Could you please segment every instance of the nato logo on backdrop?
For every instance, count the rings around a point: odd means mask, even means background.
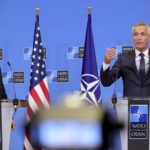
[[[13,72],[13,76],[12,74],[9,70],[8,72],[4,71],[6,72],[2,72],[3,80],[4,84],[18,83],[24,83],[24,72]]]
[[[67,59],[72,59],[83,58],[84,56],[84,47],[82,46],[71,46],[67,48]],[[133,50],[133,46],[127,46],[118,45],[114,46],[110,46],[110,48],[114,48],[117,49],[117,56],[121,54],[123,51],[123,53],[127,53],[132,50]]]
[[[133,50],[133,46],[123,46],[122,49],[123,54],[124,53],[128,53],[128,52]]]
[[[32,49],[34,48],[30,47],[25,47],[24,50],[24,60],[31,60],[32,56]]]
[[[55,70],[48,70],[46,71],[48,83],[58,82],[57,81],[57,71]]]
[[[69,80],[69,72],[66,70],[58,70],[60,71],[56,70],[48,70],[46,71],[47,75],[48,83],[61,82],[68,82]]]
[[[23,50],[24,56],[24,60],[31,60],[32,56],[32,52],[33,48],[31,47],[25,47]],[[43,48],[44,58],[45,60],[47,56],[46,55],[46,48]]]
[[[148,105],[130,105],[130,121],[129,125],[130,125],[129,129],[130,139],[147,139],[148,135]]]
[[[117,45],[115,46],[111,46],[108,48],[112,49],[110,48],[115,48],[117,51],[117,56],[121,54],[122,53],[128,53],[128,52],[133,50],[133,46],[127,46]]]
[[[13,79],[12,75],[10,71],[6,72],[2,72],[3,80],[4,85],[5,84],[9,84],[13,83]]]
[[[13,72],[13,83],[24,83],[24,72]]]
[[[72,59],[83,58],[84,54],[84,47],[78,46],[70,46],[69,48],[68,46],[67,53],[67,59]]]
[[[68,82],[69,80],[69,74],[67,70],[63,71],[65,70],[61,71],[57,71],[57,82]]]
[[[0,60],[3,60],[3,50],[4,49],[0,48]]]

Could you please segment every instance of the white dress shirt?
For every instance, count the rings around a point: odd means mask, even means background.
[[[140,62],[141,56],[138,55],[141,53],[141,52],[136,49],[135,50],[135,61],[138,72],[140,68]],[[149,50],[148,49],[143,52],[145,61],[145,69],[146,73],[147,73],[149,65],[149,53],[148,55]]]
[[[138,72],[140,68],[140,62],[141,56],[138,55],[141,53],[139,50],[135,49],[135,62]],[[145,69],[146,73],[147,73],[149,65],[149,53],[148,55],[149,51],[148,49],[143,52],[145,61]],[[105,64],[103,61],[103,70],[104,72],[107,68],[108,70],[108,66],[109,68],[110,64]]]

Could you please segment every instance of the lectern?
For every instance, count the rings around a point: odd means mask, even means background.
[[[124,129],[120,131],[121,138],[121,142],[122,150],[149,150],[150,148],[149,139],[150,141],[149,134],[150,134],[149,131],[150,126],[149,123],[149,112],[150,108],[149,106],[150,98],[119,98],[117,102],[116,107],[118,118],[119,120],[124,122],[125,127]]]
[[[14,107],[13,102],[13,100],[1,100],[0,103],[1,106],[0,109],[1,107],[0,112],[1,110],[0,117],[0,149],[5,150],[9,150],[9,144],[10,138],[11,126],[13,111]],[[19,100],[18,103],[19,104],[15,107],[19,108],[24,107],[28,107],[28,101],[24,100]]]

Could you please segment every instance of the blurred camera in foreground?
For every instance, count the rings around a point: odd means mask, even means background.
[[[74,97],[70,97],[70,100],[66,99],[60,107],[60,105],[53,107],[49,109],[44,109],[37,112],[31,121],[29,125],[29,128],[31,140],[33,144],[36,148],[43,148],[46,150],[52,149],[54,150],[59,149],[72,150],[81,149],[91,150],[102,149],[103,146],[104,148],[104,143],[107,144],[106,140],[107,132],[109,132],[109,130],[105,129],[108,119],[106,111],[103,108],[99,107],[100,108],[92,107],[90,108],[86,106],[81,102],[77,100],[75,101]],[[108,125],[111,126],[111,124]]]

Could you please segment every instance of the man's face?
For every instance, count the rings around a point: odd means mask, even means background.
[[[146,26],[136,26],[133,31],[132,36],[132,40],[135,46],[135,48],[141,52],[145,51],[148,47],[148,44],[150,37],[148,34],[148,31]]]

